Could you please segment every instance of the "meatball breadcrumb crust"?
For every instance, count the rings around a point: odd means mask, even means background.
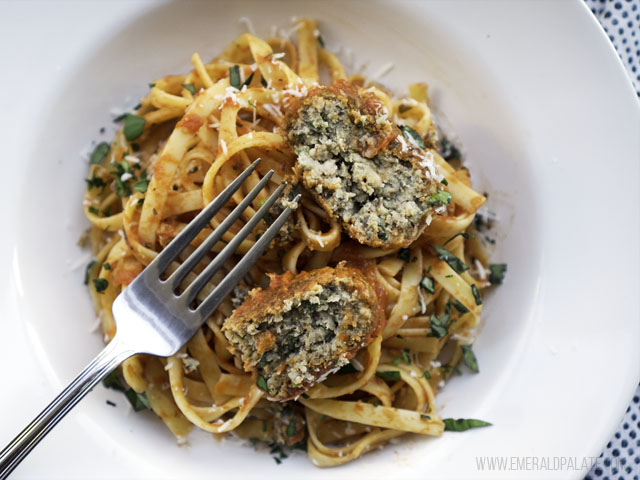
[[[310,388],[320,379],[344,366],[362,348],[370,344],[384,326],[384,314],[378,306],[378,298],[374,288],[360,271],[341,263],[335,268],[327,267],[295,275],[290,272],[279,275],[271,275],[269,288],[252,290],[243,303],[224,323],[223,332],[231,345],[230,351],[240,358],[245,371],[253,373],[259,387],[266,391],[269,400],[286,401],[295,398]]]
[[[431,151],[420,149],[405,140],[399,129],[387,117],[387,112],[372,92],[359,93],[355,87],[345,82],[339,82],[335,85],[314,87],[306,96],[296,100],[288,111],[282,126],[285,137],[298,156],[293,171],[329,215],[339,221],[350,237],[361,243],[374,247],[398,248],[408,246],[420,236],[436,208],[432,196],[439,190],[441,177],[436,168]]]

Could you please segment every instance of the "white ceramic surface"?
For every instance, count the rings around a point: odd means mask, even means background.
[[[489,207],[499,215],[497,260],[509,263],[507,281],[486,300],[486,323],[475,347],[482,373],[455,377],[437,398],[444,416],[481,418],[495,423],[493,427],[464,433],[447,433],[441,439],[410,438],[331,472],[316,469],[301,455],[276,466],[270,456],[233,442],[220,443],[196,431],[187,446],[180,447],[153,414],[130,414],[121,395],[98,388],[52,433],[16,471],[16,478],[194,478],[231,475],[290,478],[392,477],[414,478],[465,477],[580,478],[585,470],[479,471],[475,457],[596,457],[616,426],[640,376],[638,291],[640,111],[636,97],[612,48],[585,7],[577,1],[373,3],[345,2],[79,2],[0,3],[0,34],[3,67],[0,128],[6,177],[0,197],[4,228],[0,241],[0,311],[4,333],[0,337],[0,360],[5,367],[0,400],[0,443],[5,443],[101,348],[100,336],[89,332],[95,317],[82,283],[82,269],[69,268],[85,255],[75,244],[86,225],[80,206],[87,166],[78,155],[111,123],[109,111],[144,94],[147,83],[167,73],[186,71],[193,50],[208,59],[244,30],[237,18],[248,15],[260,35],[267,35],[272,24],[287,26],[292,15],[316,17],[328,47],[350,47],[358,65],[368,61],[370,74],[392,61],[395,67],[382,81],[401,93],[409,82],[427,80],[436,110],[462,143],[477,190],[490,192]],[[118,403],[116,409],[105,405],[106,398]]]

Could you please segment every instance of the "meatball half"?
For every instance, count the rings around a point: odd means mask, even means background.
[[[413,142],[406,140],[398,127],[388,120],[386,111],[373,93],[359,94],[356,88],[345,82],[313,88],[306,97],[298,99],[288,112],[282,127],[284,135],[297,154],[294,172],[330,216],[339,220],[349,236],[361,243],[375,247],[406,247],[419,237],[426,226],[430,217],[441,204],[437,194],[441,178],[434,163],[431,151],[419,148]]]
[[[266,391],[269,399],[280,401],[293,399],[310,388],[320,379],[344,366],[362,348],[368,345],[379,334],[384,322],[375,290],[359,270],[339,264],[336,268],[327,267],[295,275],[290,272],[270,276],[269,288],[252,290],[243,303],[224,323],[223,332],[231,345],[230,349],[233,354],[240,358],[245,371],[254,373],[259,387]]]

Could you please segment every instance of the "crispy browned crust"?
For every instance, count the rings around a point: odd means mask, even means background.
[[[377,123],[383,107],[376,95],[371,92],[360,94],[355,86],[343,80],[339,80],[335,84],[311,88],[306,96],[294,99],[288,108],[283,121],[282,128],[285,132],[289,131],[292,124],[298,116],[298,111],[313,102],[314,97],[337,98],[344,104],[353,122],[365,128],[374,141],[370,146],[362,142],[358,143],[358,152],[367,158],[371,158],[388,145],[399,134],[399,130],[390,124],[382,125]]]
[[[252,290],[244,301],[225,322],[222,331],[246,332],[248,326],[253,323],[259,324],[265,317],[281,313],[285,300],[302,298],[309,291],[318,285],[325,286],[332,284],[341,284],[350,290],[356,298],[370,308],[372,320],[367,330],[358,336],[348,335],[342,332],[337,335],[344,342],[353,345],[352,349],[340,353],[342,358],[352,359],[360,349],[370,344],[380,333],[384,327],[385,321],[384,309],[380,308],[378,296],[375,289],[367,275],[357,268],[348,267],[342,262],[334,268],[326,267],[308,272],[302,272],[296,275],[290,272],[279,275],[269,273],[270,283],[268,288]],[[263,331],[256,335],[256,343],[260,354],[272,348],[278,339],[269,331]],[[295,398],[310,387],[314,383],[306,383],[300,388],[289,388],[285,395],[269,396],[272,400],[285,401]],[[326,372],[335,367],[336,357],[322,365],[311,365],[316,380]],[[358,319],[348,311],[342,318],[338,319],[339,327],[358,326]],[[251,373],[257,378],[257,367],[246,360],[242,368]],[[240,352],[232,346],[228,349],[235,355],[239,356]],[[281,373],[285,370],[287,364],[282,364]]]
[[[402,150],[397,142],[392,142],[395,138],[402,134],[399,128],[393,124],[390,128],[381,128],[376,122],[376,115],[380,114],[381,105],[378,98],[373,93],[367,92],[361,95],[355,86],[342,80],[333,85],[316,87],[310,90],[307,96],[298,98],[292,103],[285,116],[282,126],[285,138],[289,138],[287,133],[298,115],[298,111],[303,107],[313,102],[313,97],[337,98],[346,105],[351,117],[357,116],[368,127],[376,140],[374,148],[367,148],[363,145],[358,145],[357,151],[365,157],[371,158],[384,150],[402,161],[407,161],[422,178],[426,184],[434,184],[427,170],[421,163],[421,159],[415,153],[413,149]],[[340,222],[350,237],[362,244],[379,248],[400,248],[407,247],[420,237],[427,226],[428,215],[424,215],[418,224],[409,232],[390,235],[384,241],[376,236],[370,238],[355,226],[342,221],[334,212],[324,198],[314,189],[321,180],[307,177],[295,164],[292,170],[297,182],[301,181],[317,202],[327,213],[331,218]],[[424,196],[428,197],[438,189],[433,186],[433,191]]]

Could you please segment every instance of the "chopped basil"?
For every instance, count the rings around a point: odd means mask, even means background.
[[[149,83],[148,85],[150,89],[155,87],[156,85],[156,83]]]
[[[471,345],[460,345],[463,355],[463,360],[465,365],[471,370],[475,373],[479,373],[479,369],[477,359],[472,349]]]
[[[424,414],[420,414],[420,416],[423,420],[424,419],[430,420],[431,418],[431,416]]]
[[[116,123],[117,123],[125,119],[129,114],[125,112],[126,113],[123,113],[114,117],[113,122]]]
[[[455,432],[465,431],[474,428],[479,428],[493,425],[490,423],[485,421],[474,419],[456,419],[448,418],[443,420],[445,427],[445,431],[457,431]]]
[[[379,239],[379,240],[384,241],[388,240],[388,234],[383,230],[382,230],[378,232],[377,235]]]
[[[248,105],[255,109],[257,109],[257,107],[254,103],[253,104],[251,100],[248,100]]]
[[[134,411],[139,411],[147,409],[151,409],[146,393],[137,393],[134,389],[130,389],[125,392],[125,395],[133,407]]]
[[[446,178],[443,178],[441,181],[441,183],[445,185],[446,186],[448,186],[448,182]]]
[[[84,180],[87,184],[87,189],[89,190],[94,187],[98,187],[101,188],[106,186],[106,184],[104,180],[100,177],[95,177],[94,175],[94,177],[86,179]]]
[[[100,142],[95,148],[90,157],[90,164],[101,164],[104,159],[109,152],[110,146],[107,142]]]
[[[116,368],[105,377],[102,381],[104,387],[112,389],[123,392],[126,392],[128,388],[127,387],[118,369]]]
[[[141,180],[136,181],[133,186],[134,190],[135,190],[141,193],[146,193],[146,192],[148,188],[148,180],[144,179],[139,179]]]
[[[455,234],[444,243],[443,246],[450,242],[454,239],[459,236],[461,236],[466,239],[469,239],[471,236],[468,234],[464,232],[460,232],[456,234]]]
[[[98,209],[93,206],[89,206],[88,209],[89,212],[95,215],[98,215],[99,213]]]
[[[479,291],[476,285],[474,284],[471,285],[471,290],[475,300],[476,305],[482,305],[482,299]]]
[[[389,381],[397,381],[401,380],[401,375],[399,371],[383,371],[381,372],[376,372],[376,375],[384,380]]]
[[[397,357],[392,360],[392,364],[395,366],[397,366],[401,363],[402,359],[401,357]]]
[[[106,270],[110,270],[111,269],[110,262],[109,264],[108,262],[103,264],[103,268]]]
[[[431,379],[431,375],[429,371],[424,371],[423,375],[425,378],[425,379],[429,380]]]
[[[431,244],[431,246],[435,251],[438,255],[439,259],[446,262],[456,273],[460,274],[464,272],[470,268],[463,263],[461,259],[460,259],[444,248],[436,245]]]
[[[101,278],[97,278],[92,280],[97,293],[101,293],[105,291],[108,286],[108,281],[105,279]]]
[[[295,434],[295,421],[291,421],[288,425],[286,430],[285,433],[287,437],[291,437],[292,436]]]
[[[193,95],[197,94],[196,93],[196,89],[194,85],[192,84],[182,84],[181,86],[187,90]]]
[[[402,353],[402,358],[407,365],[411,365],[411,361],[409,351],[408,349],[404,349]]]
[[[413,144],[417,147],[422,149],[426,148],[424,141],[420,134],[412,128],[403,124],[400,128],[404,136]]]
[[[252,72],[248,78],[245,81],[242,85],[240,89],[241,89],[245,86],[249,87],[254,76],[255,72]]]
[[[461,302],[456,299],[455,299],[450,302],[457,311],[461,314],[469,313],[469,311]]]
[[[435,294],[436,292],[434,279],[428,276],[423,276],[423,277],[420,283],[420,287],[424,289],[426,291],[431,294]]]
[[[267,383],[265,379],[262,375],[260,375],[257,380],[257,386],[262,390],[268,393],[268,387]]]
[[[241,84],[239,70],[239,66],[237,65],[233,65],[233,66],[229,68],[229,81],[231,86],[239,90],[241,88]]]
[[[448,191],[444,190],[440,190],[432,195],[430,197],[427,202],[428,206],[433,206],[448,205],[451,201],[452,196]]]
[[[123,182],[122,181],[119,177],[115,177],[116,190],[116,194],[118,197],[122,197],[131,195],[131,191],[128,185]]]
[[[443,138],[440,144],[440,151],[442,156],[446,161],[457,160],[461,159],[461,154],[457,147],[450,142],[447,138]]]
[[[402,260],[408,263],[411,261],[411,252],[409,248],[401,248],[398,252],[397,257]]]
[[[84,284],[87,285],[89,280],[89,277],[91,269],[100,264],[94,260],[88,263],[85,271]]]
[[[317,36],[317,40],[319,44],[322,48],[325,48],[325,44],[323,38],[319,33]]]
[[[380,405],[379,402],[375,401],[373,401],[372,404],[375,407],[373,408],[377,408]]]
[[[488,267],[490,271],[489,280],[492,285],[497,285],[502,284],[507,270],[507,264],[489,264]]]
[[[137,139],[143,133],[146,123],[145,119],[136,115],[130,114],[126,114],[123,130],[126,140],[130,142]]]
[[[437,317],[435,314],[431,314],[429,322],[430,322],[431,332],[428,336],[439,338],[442,338],[448,334],[448,329],[452,322],[450,311],[448,305],[444,313],[441,317]]]

